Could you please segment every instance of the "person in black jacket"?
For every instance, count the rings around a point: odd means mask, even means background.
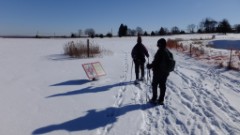
[[[169,51],[166,47],[166,40],[163,38],[162,38],[158,40],[157,45],[158,46],[158,50],[155,55],[154,58],[153,62],[151,64],[147,64],[147,68],[153,70],[152,90],[153,94],[152,98],[150,101],[151,103],[155,103],[158,104],[163,105],[164,101],[164,98],[166,90],[166,84],[167,78],[169,75],[168,67],[169,57]],[[160,89],[160,95],[157,101],[157,89],[158,85]]]
[[[135,66],[136,81],[140,81],[138,80],[143,81],[144,79],[144,64],[146,60],[145,61],[145,56],[148,57],[149,57],[149,56],[148,52],[146,48],[142,43],[142,41],[141,36],[138,36],[137,40],[137,44],[134,46],[132,50],[131,55],[133,59]],[[141,69],[141,77],[139,80],[139,69]]]

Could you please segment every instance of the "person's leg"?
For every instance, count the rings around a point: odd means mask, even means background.
[[[140,79],[139,78],[139,62],[138,61],[134,61],[135,65],[135,68],[136,80]]]
[[[160,79],[160,86],[159,84],[160,91],[160,95],[158,101],[159,103],[163,103],[164,101],[165,94],[166,90],[166,83],[168,75],[169,74],[163,74]]]
[[[159,82],[158,81],[158,77],[155,75],[153,75],[152,86],[152,94],[153,92],[152,99],[150,100],[155,101],[157,100],[157,89]]]
[[[141,79],[143,82],[144,78],[144,74],[145,76],[144,69],[144,62],[141,62],[140,66],[141,70]]]

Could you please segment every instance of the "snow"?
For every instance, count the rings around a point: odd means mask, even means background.
[[[130,53],[136,42],[136,37],[129,37],[125,38],[116,38],[90,39],[90,42],[97,44],[103,48],[112,51],[112,54],[100,56],[96,58],[78,59],[73,59],[63,55],[63,48],[66,43],[73,40],[86,42],[86,39],[16,39],[0,38],[0,93],[0,105],[1,111],[0,120],[0,135],[22,135],[35,134],[58,135],[130,135],[181,135],[185,134],[240,135],[240,83],[239,79],[240,75],[239,71],[227,70],[205,62],[206,61],[197,60],[185,54],[172,50],[172,51],[177,62],[175,71],[170,74],[167,83],[167,89],[164,106],[152,106],[145,102],[151,97],[150,80],[147,80],[147,84],[142,83],[140,87],[137,87],[131,83],[135,78],[134,70]],[[97,81],[89,81],[81,64],[100,61],[107,75],[102,77]],[[150,54],[150,63],[157,49],[156,42],[161,37],[143,37],[143,42],[147,48]],[[163,38],[180,39],[184,39],[183,42],[188,43],[190,39],[211,38],[210,34],[195,34],[189,35],[167,36]],[[230,34],[226,35],[216,35],[216,40],[240,40],[240,35],[236,34]],[[216,50],[219,51],[224,53],[224,50]]]

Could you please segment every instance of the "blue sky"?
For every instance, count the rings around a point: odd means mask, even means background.
[[[120,25],[122,23],[133,29],[140,27],[148,32],[159,30],[161,26],[169,29],[175,26],[186,31],[187,25],[192,24],[198,25],[204,18],[209,17],[217,21],[220,21],[225,18],[233,25],[236,24],[240,24],[240,15],[239,17],[240,9],[240,0],[0,0],[0,35],[34,35],[38,32],[39,34],[52,35],[55,33],[57,35],[70,35],[71,32],[76,32],[80,29],[84,31],[87,28],[93,28],[96,33],[101,33],[105,34],[112,31],[116,34]]]

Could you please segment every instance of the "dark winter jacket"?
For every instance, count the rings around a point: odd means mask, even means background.
[[[164,74],[169,73],[168,70],[167,66],[169,61],[169,50],[166,48],[159,48],[157,52],[154,57],[154,59],[152,63],[153,64],[148,65],[151,67],[149,68],[152,68],[154,74]]]
[[[145,56],[148,57],[149,57],[148,51],[147,50],[143,44],[141,43],[137,43],[132,50],[131,54],[134,61],[138,60],[137,61],[145,62]]]

